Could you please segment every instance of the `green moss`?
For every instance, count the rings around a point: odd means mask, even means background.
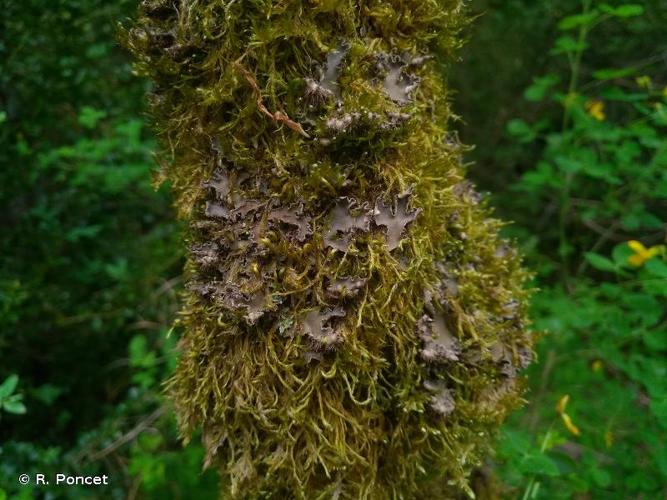
[[[493,431],[521,398],[517,371],[530,359],[531,339],[526,329],[524,278],[516,253],[496,235],[500,226],[463,177],[462,148],[447,128],[452,117],[438,67],[452,57],[465,21],[460,0],[355,1],[239,0],[233,2],[145,0],[135,27],[126,33],[126,44],[137,54],[137,71],[153,79],[152,108],[163,149],[161,176],[172,184],[180,215],[190,222],[187,298],[179,322],[185,330],[180,364],[169,386],[185,437],[201,425],[207,452],[206,465],[215,464],[228,482],[223,498],[415,498],[434,493],[450,496],[470,489],[468,477],[486,453]]]

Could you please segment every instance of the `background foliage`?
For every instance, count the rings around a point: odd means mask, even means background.
[[[470,9],[483,14],[470,28],[470,41],[449,73],[462,139],[477,148],[469,153],[470,175],[488,195],[500,216],[515,222],[505,229],[520,245],[535,275],[534,327],[543,333],[539,363],[530,370],[530,403],[503,428],[492,464],[505,498],[664,498],[667,494],[667,410],[667,262],[664,250],[667,186],[667,5],[659,0],[636,3],[583,0],[475,0]],[[202,451],[196,442],[182,450],[159,386],[174,366],[177,332],[169,332],[177,307],[182,253],[166,187],[156,192],[150,182],[152,142],[142,115],[144,84],[133,76],[128,58],[115,43],[115,23],[134,13],[135,1],[71,0],[2,0],[0,39],[0,205],[4,219],[0,251],[0,498],[32,498],[37,489],[19,486],[15,478],[22,472],[109,474],[112,485],[106,490],[50,488],[48,498],[216,498],[216,476],[200,472]]]
[[[476,26],[463,56],[470,60],[454,69],[454,88],[469,89],[455,100],[467,124],[460,127],[465,141],[478,145],[472,156],[471,176],[494,194],[492,203],[504,217],[516,222],[506,230],[521,244],[528,265],[536,270],[533,315],[535,329],[545,333],[539,347],[540,363],[530,370],[530,404],[507,424],[497,446],[496,468],[510,498],[664,498],[667,493],[666,413],[667,395],[667,307],[667,269],[664,252],[667,181],[667,40],[664,35],[667,7],[663,2],[609,3],[580,0],[551,2],[489,2],[478,7],[489,12]]]

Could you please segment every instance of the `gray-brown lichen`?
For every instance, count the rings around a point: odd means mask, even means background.
[[[448,128],[451,115],[438,64],[451,59],[464,20],[461,0],[265,1],[143,0],[138,20],[125,39],[138,58],[137,70],[155,82],[150,101],[162,150],[160,175],[171,182],[180,216],[188,221],[187,292],[180,323],[184,333],[179,365],[169,387],[184,438],[200,426],[206,451],[205,466],[217,466],[222,474],[221,498],[447,498],[471,491],[467,478],[487,452],[493,431],[520,399],[520,371],[531,359],[531,338],[526,326],[524,278],[516,252],[497,236],[500,223],[490,218],[484,202],[463,175],[460,143]]]

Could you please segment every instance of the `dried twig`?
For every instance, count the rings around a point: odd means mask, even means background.
[[[241,73],[249,83],[253,90],[259,110],[274,121],[283,123],[291,129],[297,132],[306,138],[310,138],[300,124],[290,119],[286,113],[279,111],[272,113],[268,110],[264,104],[260,89],[253,74],[244,67],[240,62],[236,61],[234,65]]]
[[[147,429],[165,413],[165,406],[160,406],[143,420],[138,423],[135,427],[107,446],[98,452],[92,453],[88,456],[90,461],[96,461],[101,459],[112,453],[119,448],[137,438],[141,433]]]

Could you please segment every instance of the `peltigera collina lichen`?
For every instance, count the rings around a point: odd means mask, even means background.
[[[135,26],[126,33],[126,42],[137,57],[137,71],[153,80],[150,102],[162,148],[161,177],[171,183],[180,215],[189,223],[186,301],[179,322],[184,332],[180,362],[169,386],[184,437],[201,426],[206,452],[205,466],[216,464],[224,477],[222,498],[424,498],[436,491],[442,498],[471,491],[467,478],[488,450],[494,430],[521,398],[517,373],[530,359],[531,339],[526,329],[524,274],[515,251],[497,236],[499,226],[462,174],[461,147],[448,129],[451,116],[447,91],[440,78],[443,63],[453,56],[465,18],[460,0],[144,0]]]

